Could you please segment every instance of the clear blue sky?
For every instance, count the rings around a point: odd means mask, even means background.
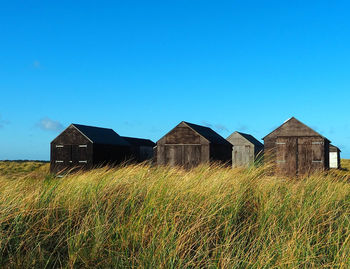
[[[350,38],[349,1],[206,1],[202,0],[148,1],[13,1],[0,1],[0,159],[49,159],[49,143],[65,127],[72,123],[78,123],[112,128],[121,135],[151,138],[156,141],[182,120],[211,126],[225,137],[235,130],[250,133],[260,139],[288,118],[294,116],[314,128],[342,149],[343,157],[350,158],[350,133],[349,112],[350,90]]]

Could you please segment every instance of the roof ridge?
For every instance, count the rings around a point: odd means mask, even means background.
[[[299,123],[312,131],[323,138],[328,140],[329,142],[330,140],[318,132],[314,130],[314,129],[310,127],[293,116],[294,117],[292,117],[288,119],[279,126],[273,130],[261,139],[263,139],[263,140],[268,136],[279,129],[293,119],[297,121]]]
[[[79,126],[80,126],[92,128],[104,129],[109,130],[113,130],[115,132],[112,128],[101,127],[89,125],[79,124],[73,123],[70,125]]]

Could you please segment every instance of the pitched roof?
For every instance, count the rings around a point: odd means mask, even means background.
[[[268,136],[277,131],[281,130],[284,126],[293,121],[295,122],[304,128],[304,130],[307,130],[312,133],[316,136],[319,136],[330,141],[325,137],[308,126],[300,121],[294,117],[292,117],[287,120],[281,125],[277,128],[268,134],[263,138],[263,140]]]
[[[79,124],[72,124],[72,127],[73,126],[94,143],[101,144],[115,145],[126,146],[130,146],[130,144],[118,135],[114,130],[107,128],[96,127],[83,125]]]
[[[152,141],[148,139],[143,139],[139,138],[129,137],[121,136],[122,138],[132,145],[137,146],[147,146],[154,147],[155,145],[156,144]]]
[[[247,140],[253,144],[257,147],[264,147],[264,145],[254,137],[252,135],[236,131],[236,133],[240,134],[242,136]]]
[[[341,151],[338,147],[333,145],[334,144],[330,144],[329,146],[330,150],[339,150],[340,153]]]
[[[183,122],[199,134],[205,138],[210,142],[214,144],[217,144],[228,145],[232,146],[232,144],[230,143],[225,139],[217,133],[211,129],[211,128],[199,125],[198,125],[183,121]]]

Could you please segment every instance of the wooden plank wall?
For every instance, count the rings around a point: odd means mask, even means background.
[[[316,171],[322,171],[328,168],[328,160],[327,156],[330,155],[326,151],[328,141],[321,137],[278,137],[275,141],[275,147],[272,149],[272,142],[268,140],[268,147],[264,150],[272,152],[269,157],[275,162],[276,168],[276,173],[279,175],[292,176],[309,174]]]
[[[202,137],[190,128],[184,124],[180,124],[159,141],[157,143],[156,152],[157,164],[162,165],[178,166],[182,166],[188,168],[195,166],[201,163],[209,161],[209,143],[206,139]]]
[[[85,168],[92,167],[93,163],[93,149],[91,141],[90,141],[77,130],[72,126],[68,128],[51,142],[50,159],[50,171],[53,173],[57,173],[64,170],[70,170],[74,168]]]

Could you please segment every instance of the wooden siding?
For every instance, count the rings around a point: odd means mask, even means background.
[[[151,160],[153,157],[153,147],[147,146],[141,146],[139,149],[139,157],[138,161],[142,162],[147,160]]]
[[[120,163],[127,160],[131,157],[130,147],[126,146],[95,144],[91,142],[88,138],[73,126],[71,125],[51,142],[50,163],[50,171],[55,174],[66,171],[74,171],[80,169],[89,169],[98,166],[108,164],[112,165]]]
[[[317,171],[322,171],[329,168],[329,140],[328,140],[310,128],[293,118],[281,126],[264,138],[265,146],[265,159],[272,162],[278,175],[292,176],[308,174]]]
[[[137,163],[152,159],[154,154],[154,150],[152,146],[132,146],[130,147],[131,153],[130,160],[131,162],[135,162]]]
[[[282,136],[292,137],[293,136],[297,137],[304,136],[306,137],[311,136],[309,137],[316,136],[322,136],[309,127],[294,118],[291,118],[291,119],[287,121],[268,135],[264,137],[264,141],[268,140],[266,139],[271,139]]]
[[[157,142],[157,146],[155,148],[155,162],[160,165],[181,166],[189,168],[199,165],[200,163],[204,163],[212,161],[229,162],[231,161],[231,156],[232,146],[220,136],[211,130],[210,129],[211,134],[217,135],[215,138],[225,142],[225,144],[218,144],[212,143],[198,132],[199,126],[196,126],[197,130],[192,129],[190,124],[182,122]]]
[[[174,129],[169,133],[166,135],[165,139],[165,143],[168,144],[200,144],[201,142],[201,136],[193,131],[192,129],[188,127],[183,124]]]
[[[282,175],[291,176],[308,174],[317,171],[321,171],[328,168],[328,161],[326,149],[328,142],[326,139],[319,137],[278,137],[275,141],[275,146],[271,148],[271,143],[265,146],[265,152],[272,161],[275,162],[276,170],[277,174]]]
[[[210,144],[210,160],[212,161],[216,161],[230,165],[232,164],[232,146],[220,145],[214,144]]]
[[[255,145],[246,139],[241,135],[237,132],[236,132],[232,134],[226,139],[233,145],[232,154],[232,167],[243,167],[248,166],[254,162],[255,158],[255,153],[257,150],[255,149]]]
[[[92,143],[88,139],[72,126],[71,126],[64,131],[64,132],[51,142],[50,165],[50,171],[53,173],[57,173],[60,171],[87,168],[91,167],[93,164],[93,154]]]
[[[132,158],[132,154],[129,147],[114,145],[93,144],[93,164],[94,166],[105,165],[116,165],[129,160]]]
[[[155,152],[156,160],[157,164],[162,165],[178,166],[182,166],[186,168],[190,168],[199,165],[200,163],[209,162],[210,159],[209,154],[209,142],[204,138],[183,123],[181,123],[176,127],[172,130],[165,136],[157,142],[157,146],[155,148],[156,154]]]

